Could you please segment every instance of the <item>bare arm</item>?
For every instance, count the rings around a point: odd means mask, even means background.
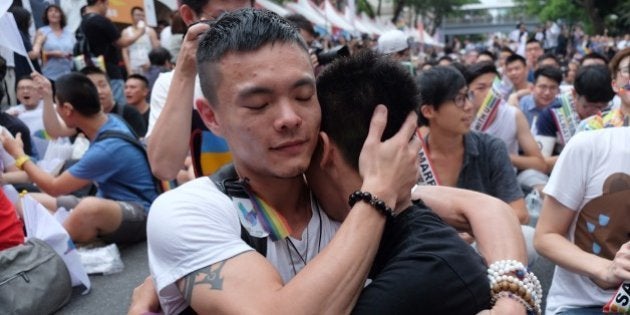
[[[124,48],[129,46],[131,45],[146,32],[144,27],[141,28],[136,29],[138,30],[133,30],[133,28],[131,32],[122,32],[121,36],[118,39],[115,43],[116,46],[120,48]]]
[[[160,41],[157,35],[157,34],[153,28],[148,28],[147,31],[148,32],[152,47],[153,48],[157,48],[161,46]]]
[[[69,128],[61,119],[56,112],[52,97],[52,88],[50,82],[42,75],[34,71],[31,75],[37,87],[41,93],[44,101],[43,116],[44,127],[46,131],[51,137],[55,138],[75,135],[78,131],[74,128]]]
[[[520,197],[522,198],[520,198],[508,203],[509,205],[513,210],[516,216],[521,224],[527,224],[529,221],[529,214],[527,210],[524,198]]]
[[[534,242],[534,246],[539,253],[554,263],[573,272],[589,277],[600,287],[606,289],[615,289],[621,281],[630,279],[628,275],[628,259],[627,255],[628,243],[622,245],[622,251],[626,253],[626,256],[618,254],[613,261],[595,255],[584,251],[566,238],[570,226],[577,212],[563,205],[552,196],[547,195],[544,201],[540,217],[537,224]],[[625,268],[625,277],[623,272]]]
[[[520,149],[523,151],[523,155],[511,154],[510,157],[513,165],[519,170],[528,169],[534,169],[547,174],[547,166],[544,159],[532,134],[526,119],[520,109],[517,109],[516,116],[517,132],[517,136]]]
[[[520,261],[527,265],[527,256],[521,231],[520,224],[511,207],[503,201],[488,195],[473,191],[445,186],[431,186],[423,185],[416,188],[411,197],[421,198],[425,204],[449,224],[459,230],[473,234],[478,244],[479,251],[489,264],[499,260],[512,259]]]
[[[362,288],[373,259],[376,253],[386,218],[366,202],[358,202],[353,207],[331,242],[289,282],[283,286],[281,278],[272,266],[260,254],[250,251],[196,271],[178,281],[178,285],[184,296],[197,313],[228,314],[245,314],[249,313],[272,314],[345,314],[350,312]],[[409,191],[417,177],[417,172],[408,172],[414,167],[420,142],[416,137],[411,145],[407,145],[415,130],[415,115],[410,115],[399,133],[381,144],[380,137],[385,125],[382,105],[380,113],[375,115],[360,158],[359,167],[364,178],[361,190],[376,194],[389,205],[400,204],[399,210],[409,205]]]
[[[31,180],[34,183],[44,192],[50,195],[55,196],[66,194],[81,188],[90,183],[90,181],[77,178],[66,171],[58,177],[54,177],[41,169],[32,161],[28,161],[23,164],[23,169]],[[25,155],[21,138],[21,134],[18,133],[17,137],[13,138],[8,132],[3,132],[0,136],[3,145],[7,152],[13,156],[16,160]]]
[[[147,149],[152,172],[159,178],[169,180],[175,178],[178,172],[182,167],[188,151],[194,98],[194,90],[196,74],[196,62],[197,38],[210,27],[206,24],[200,23],[189,28],[184,40],[178,59],[164,107],[153,128],[147,140],[148,144]]]
[[[132,72],[130,61],[129,52],[128,48],[124,47],[126,48],[122,48],[121,51],[126,70],[128,74],[131,74]]]

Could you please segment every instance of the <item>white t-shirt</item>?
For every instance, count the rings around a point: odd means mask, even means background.
[[[619,183],[630,183],[630,127],[624,127],[603,129],[579,133],[572,138],[562,152],[554,168],[544,192],[552,196],[565,206],[577,212],[569,232],[569,240],[584,250],[596,254],[602,231],[610,231],[605,228],[618,218],[628,217],[628,213],[615,212],[616,207],[601,207],[593,208],[590,202],[597,198],[606,202],[606,196],[614,196],[610,188],[612,179],[620,177],[625,180],[615,182],[615,191],[619,191]],[[557,266],[555,270],[551,287],[548,294],[546,314],[554,314],[565,309],[605,304],[613,295],[615,291],[601,289],[587,277],[582,276]],[[630,190],[629,186],[619,192],[626,195]],[[586,234],[590,243],[579,241]],[[591,233],[583,233],[586,229]]]
[[[149,267],[155,283],[162,308],[166,314],[178,313],[189,306],[176,286],[176,281],[196,270],[230,258],[253,249],[241,239],[241,227],[238,213],[231,199],[220,191],[208,177],[202,177],[187,183],[158,197],[153,204],[149,213],[147,228]],[[276,268],[286,283],[294,276],[294,271],[299,272],[304,266],[301,257],[309,262],[331,239],[340,225],[327,217],[322,211],[316,212],[319,208],[313,201],[312,208],[314,212],[303,234],[302,241],[290,238],[300,255],[300,257],[286,240],[273,242],[268,238],[267,251],[267,258]],[[290,258],[287,248],[291,248]],[[288,259],[293,258],[293,265]]]
[[[171,72],[160,73],[154,84],[151,94],[150,111],[148,129],[145,138],[149,137],[161,112],[163,109],[168,93],[171,82],[173,77],[174,71],[169,71]],[[202,93],[198,76],[196,76],[193,100],[194,102],[198,99],[203,98],[203,93]],[[196,111],[196,106],[193,105],[195,109]]]
[[[517,133],[516,114],[517,108],[506,103],[502,102],[497,110],[497,114],[491,125],[486,129],[485,133],[492,135],[502,140],[506,145],[509,154],[518,154],[519,145],[518,142]]]
[[[151,63],[149,61],[148,55],[152,48],[152,45],[150,37],[148,33],[148,25],[145,29],[145,33],[129,46],[127,48],[129,52],[130,67],[134,73],[142,73],[141,68],[143,65]],[[132,27],[128,27],[125,31],[129,36],[133,36],[135,32]]]

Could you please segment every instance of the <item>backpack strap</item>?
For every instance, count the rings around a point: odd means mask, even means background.
[[[106,130],[98,135],[93,143],[110,138],[115,138],[123,140],[131,144],[137,148],[141,151],[148,165],[149,165],[148,158],[145,147],[141,144],[139,140],[133,136],[121,131],[113,130]],[[118,183],[123,186],[127,189],[131,191],[135,194],[145,199],[150,203],[153,201],[145,197],[143,193],[138,189],[132,186],[122,182]],[[158,194],[162,193],[162,187],[160,181],[155,178],[155,176],[151,175],[155,188]]]
[[[232,199],[233,197],[244,198],[248,198],[247,189],[242,180],[239,179],[233,164],[229,164],[224,166],[210,176],[209,175],[210,180],[214,182],[221,191]],[[241,239],[262,255],[266,257],[267,245],[267,238],[265,237],[261,238],[250,235],[246,228],[241,223]]]

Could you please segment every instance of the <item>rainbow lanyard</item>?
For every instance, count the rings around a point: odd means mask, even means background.
[[[253,194],[247,189],[245,189],[249,198],[242,200],[245,198],[233,198],[233,201],[239,210],[241,215],[243,225],[251,232],[253,231],[249,229],[258,229],[260,233],[249,233],[255,236],[266,236],[266,234],[274,241],[284,239],[290,235],[292,230],[285,218],[272,207],[266,203],[263,199]],[[248,207],[245,200],[248,200],[252,207]]]

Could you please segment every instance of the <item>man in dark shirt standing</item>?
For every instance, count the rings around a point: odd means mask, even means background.
[[[123,92],[124,86],[123,73],[118,65],[120,61],[120,55],[119,48],[123,48],[128,46],[135,42],[138,38],[144,34],[145,28],[138,28],[138,31],[127,33],[123,35],[119,32],[112,22],[106,16],[109,0],[87,0],[87,5],[85,14],[80,25],[89,45],[90,52],[94,57],[102,55],[104,57],[107,74],[110,79],[110,83],[115,100],[119,103],[124,103],[124,97]]]

